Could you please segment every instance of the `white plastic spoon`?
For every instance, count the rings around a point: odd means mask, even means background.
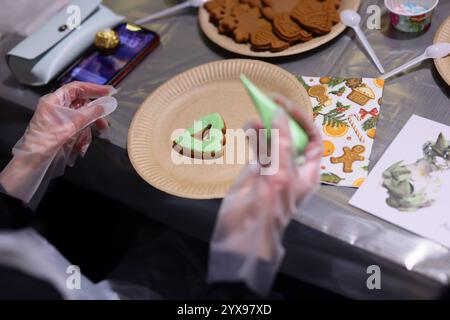
[[[382,77],[384,80],[391,77],[427,59],[435,59],[442,58],[450,54],[450,43],[438,43],[428,47],[423,54],[415,58],[403,65],[393,70]]]
[[[370,56],[381,73],[384,75],[385,71],[381,63],[360,27],[361,17],[356,11],[349,9],[345,9],[340,14],[341,22],[345,25],[353,29],[357,35]]]
[[[207,0],[188,0],[184,2],[154,14],[148,16],[139,20],[135,21],[136,24],[141,25],[145,24],[162,17],[170,15],[178,11],[191,7],[197,7],[197,8],[203,5]]]

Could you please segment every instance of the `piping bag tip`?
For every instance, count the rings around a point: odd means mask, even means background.
[[[269,130],[269,135],[276,112],[281,107],[261,90],[243,74],[241,74],[240,78],[255,106],[259,114],[266,129]],[[303,154],[308,144],[309,140],[308,136],[298,123],[292,117],[288,115],[289,121],[289,125],[295,151],[297,155]]]

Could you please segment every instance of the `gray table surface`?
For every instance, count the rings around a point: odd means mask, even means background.
[[[352,189],[322,186],[320,193],[301,209],[285,235],[287,254],[282,269],[284,273],[352,298],[432,298],[437,296],[450,281],[450,251],[445,248],[374,217],[348,205],[348,201],[354,193]],[[127,131],[133,115],[145,98],[160,85],[180,72],[210,61],[240,57],[218,47],[205,38],[198,26],[195,9],[147,25],[161,35],[161,46],[119,85],[119,108],[109,119],[112,125],[109,142],[99,139],[95,140],[87,156],[66,172],[66,179],[120,201],[148,216],[183,232],[205,241],[210,238],[220,201],[197,201],[177,198],[158,191],[141,180],[131,166],[126,151]],[[450,125],[450,89],[440,77],[432,62],[428,61],[402,75],[389,81],[386,88],[376,140],[371,159],[372,168],[412,114],[418,115]],[[308,53],[286,58],[268,60],[295,74],[314,76],[329,76],[378,77],[378,72],[354,39],[354,32],[348,31],[330,43]],[[10,74],[3,58],[0,62],[0,153],[6,158],[11,148],[23,132],[40,95],[48,89],[33,90],[18,84]],[[409,36],[390,29],[387,15],[383,13],[382,30],[365,30],[368,38],[387,70],[391,70],[419,54],[431,43],[438,27],[450,13],[450,1],[442,0],[435,12],[432,28],[425,34],[418,36]],[[176,3],[176,1],[149,0],[106,0],[105,4],[132,21]],[[382,290],[368,291],[366,284],[367,277],[366,268],[371,265],[379,265],[382,271]],[[0,40],[0,52],[2,56],[21,39],[11,33]],[[364,17],[368,5],[377,4],[386,12],[382,1],[363,1],[360,12]]]

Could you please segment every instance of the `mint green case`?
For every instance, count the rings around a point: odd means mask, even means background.
[[[101,4],[102,0],[74,0],[66,6],[37,31],[25,39],[9,52],[6,57],[10,69],[13,75],[22,83],[27,85],[36,86],[46,85],[74,61],[88,48],[93,44],[97,32],[102,29],[114,27],[124,20],[124,17],[118,15],[113,12]],[[70,16],[73,11],[69,10],[69,6],[79,6],[81,18],[81,23],[79,28],[73,29],[67,28],[67,23]]]

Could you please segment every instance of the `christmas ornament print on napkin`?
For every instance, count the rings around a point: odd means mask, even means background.
[[[376,133],[376,127],[379,116],[385,80],[368,78],[298,77],[306,89],[312,101],[314,117],[314,121],[322,134],[324,142],[324,151],[321,166],[321,182],[327,184],[359,188],[365,180],[368,174],[369,161]]]

